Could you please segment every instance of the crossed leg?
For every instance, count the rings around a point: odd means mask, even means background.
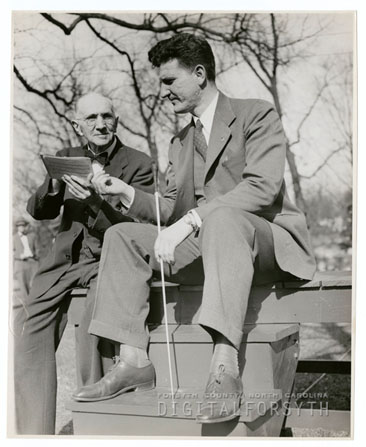
[[[282,274],[275,261],[271,227],[264,219],[236,208],[223,207],[215,210],[205,219],[198,238],[191,235],[175,249],[175,265],[165,265],[165,274],[168,279],[192,284],[202,281],[204,272],[204,289],[199,323],[212,334],[215,344],[213,359],[211,366],[211,374],[217,375],[216,369],[223,364],[226,370],[223,382],[240,395],[242,388],[240,379],[237,375],[237,354],[243,335],[243,329],[250,291],[253,282],[269,282],[278,279]],[[149,285],[154,273],[159,270],[159,263],[155,260],[153,248],[158,228],[149,224],[132,224],[115,225],[106,232],[101,260],[98,281],[96,303],[89,331],[93,334],[115,341],[134,350],[137,361],[133,366],[142,371],[138,353],[146,353],[149,337],[146,325],[146,320],[149,310]],[[113,381],[113,373],[126,385],[123,375],[112,371],[112,375],[96,387],[91,386],[77,394],[74,398],[89,396],[91,401],[97,388],[98,400],[108,397],[111,381],[115,392],[119,385]],[[218,420],[217,415],[207,419],[205,414],[201,422],[210,422]],[[146,373],[145,378],[151,376],[151,368]],[[219,370],[222,378],[223,369]],[[125,348],[120,352],[127,353]]]

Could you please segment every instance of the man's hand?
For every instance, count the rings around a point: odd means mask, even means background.
[[[91,183],[96,191],[101,195],[106,194],[116,196],[120,196],[120,199],[125,206],[129,207],[132,202],[134,198],[134,188],[118,178],[112,177],[108,174],[103,171],[100,171],[94,175],[91,180]]]
[[[193,228],[182,219],[179,220],[179,221],[161,231],[155,242],[154,248],[155,256],[158,262],[162,260],[172,265],[175,263],[174,253],[177,246],[184,240],[193,232]]]
[[[73,196],[79,200],[92,200],[93,196],[95,193],[91,187],[90,179],[91,177],[90,175],[87,180],[84,179],[75,175],[64,175],[62,178],[67,185],[70,192]]]
[[[130,186],[121,180],[115,177],[112,177],[108,174],[101,170],[94,175],[91,179],[91,183],[97,193],[101,194],[118,195],[124,195],[129,190]]]

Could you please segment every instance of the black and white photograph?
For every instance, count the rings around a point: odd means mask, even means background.
[[[350,440],[353,436],[354,366],[355,169],[357,106],[356,11],[282,11],[201,11],[51,10],[12,11],[11,102],[10,275],[7,421],[9,438],[137,437],[191,439],[305,438]]]

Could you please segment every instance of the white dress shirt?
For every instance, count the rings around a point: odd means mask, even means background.
[[[207,145],[208,147],[209,143],[213,122],[215,113],[217,105],[219,95],[217,91],[214,97],[208,106],[201,115],[200,117],[193,116],[193,119],[196,125],[197,120],[199,119],[201,121],[203,134],[206,140]]]
[[[208,147],[210,138],[213,122],[218,100],[219,94],[217,91],[216,94],[202,114],[198,117],[192,115],[195,124],[199,118],[202,125],[202,131],[206,141]],[[198,227],[200,228],[202,224],[202,220],[198,214],[195,210],[191,210],[190,212],[193,216],[195,220]],[[127,204],[127,200],[121,197],[121,202],[127,210],[132,204],[134,199],[134,190],[132,187],[133,191],[133,196],[131,201]]]

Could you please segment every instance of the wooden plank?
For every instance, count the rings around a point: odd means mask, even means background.
[[[284,282],[284,287],[292,289],[307,289],[329,287],[352,287],[352,272],[346,271],[335,271],[333,272],[317,272],[314,276],[313,280],[308,281],[302,280],[293,280]]]
[[[303,323],[331,323],[335,322],[346,323],[352,323],[352,293],[351,289],[322,289],[315,292],[313,290],[305,289],[292,290],[286,289],[276,291],[269,294],[262,290],[254,290],[249,301],[248,309],[246,319],[246,324],[255,323],[288,323],[292,322]]]
[[[235,420],[227,423],[213,424],[211,426],[198,424],[193,419],[156,417],[127,415],[120,417],[121,415],[78,412],[74,411],[73,414],[74,435],[85,435],[104,436],[108,437],[113,436],[139,436],[182,437],[182,439],[192,436],[198,437],[211,436],[239,437],[242,438],[253,434],[249,432],[245,423],[239,423]],[[285,424],[285,428],[322,428],[328,430],[344,431],[350,434],[350,413],[346,411],[342,411],[330,410],[328,416],[321,416],[317,414],[310,415],[310,410],[303,410],[300,417],[294,413],[287,417]],[[278,418],[275,414],[271,417]]]
[[[166,332],[165,325],[160,325],[156,327],[149,327],[150,335],[150,343],[166,343]],[[168,327],[169,341],[173,343],[174,340],[172,336],[179,326],[175,324],[169,324]]]
[[[180,389],[176,391],[174,401],[172,400],[169,388],[157,388],[157,389],[144,392],[136,392],[126,393],[113,399],[97,402],[81,402],[71,401],[66,405],[67,409],[76,412],[104,414],[117,414],[122,416],[126,415],[160,417],[169,418],[195,419],[202,406],[203,401],[202,396],[202,390],[192,388],[186,389]],[[238,421],[245,422],[252,422],[266,412],[281,400],[282,396],[281,390],[277,389],[271,389],[269,390],[252,390],[243,403]]]
[[[334,287],[340,286],[338,287],[352,286],[352,271],[330,271],[326,272],[316,272],[314,279],[309,281],[303,280],[294,280],[272,284],[257,286],[252,287],[255,289],[272,289],[281,288],[284,286],[287,288],[305,288]],[[170,289],[177,288],[181,291],[186,292],[202,292],[203,288],[203,285],[180,285],[177,283],[165,282],[166,288]],[[79,296],[86,296],[88,288],[76,288],[71,291],[70,295],[74,297]],[[151,285],[151,289],[161,289],[161,281],[153,281]],[[290,283],[294,287],[289,287]]]
[[[263,323],[331,323],[335,322],[346,323],[351,323],[352,307],[352,291],[348,288],[325,288],[320,290],[308,289],[263,289],[255,288],[252,292],[249,302],[246,320],[246,324]],[[172,288],[172,294],[168,295],[168,324],[197,324],[198,320],[201,300],[200,292],[196,288],[191,292],[192,296],[186,289],[178,294],[177,288]],[[164,323],[163,314],[163,305],[161,295],[157,292],[151,295],[151,308],[148,320],[149,324],[160,324]],[[79,294],[72,299],[68,315],[70,323],[75,324],[79,323],[84,305]]]
[[[286,289],[300,290],[301,289],[315,289],[317,290],[321,288],[321,281],[317,279],[314,279],[310,281],[301,280],[297,280],[285,281],[282,286]]]
[[[212,343],[174,343],[174,363],[178,376],[178,383],[180,388],[194,387],[203,390],[206,385],[209,373],[210,364],[212,357],[213,347]],[[261,387],[265,389],[274,389],[272,364],[273,350],[270,343],[242,343],[239,355],[239,362],[242,367],[242,379],[244,391],[248,392],[252,389],[257,389]],[[163,357],[160,361],[164,361]]]
[[[78,288],[78,287],[73,289],[69,294],[73,297],[85,297],[87,294],[88,288]],[[150,288],[154,290],[155,289],[161,289],[161,285],[162,285],[161,281],[153,281],[151,284]],[[167,289],[179,288],[179,284],[170,282],[165,282],[165,285]]]
[[[132,436],[165,437],[168,439],[171,437],[182,437],[182,439],[187,439],[187,437],[233,437],[242,439],[247,436],[253,436],[253,433],[248,433],[247,428],[245,423],[238,423],[236,419],[231,421],[218,424],[197,424],[193,419],[184,419],[127,415],[122,417],[111,414],[105,415],[89,413],[80,413],[74,412],[73,417],[74,435],[95,436],[102,436],[107,437],[114,436],[125,437]]]
[[[337,275],[336,273],[338,272],[332,272],[335,273],[335,274],[331,276],[331,272],[327,272],[327,276],[326,274],[322,279],[322,288],[327,288],[348,287],[352,287],[352,272],[346,272],[345,271],[343,275]]]
[[[170,387],[169,363],[168,360],[167,348],[165,330],[165,325],[161,325],[151,331],[150,335],[149,356],[155,368],[156,376],[156,387]],[[170,352],[172,371],[173,387],[177,388],[179,384],[178,379],[177,363],[175,357],[175,351],[172,334],[176,329],[178,325],[168,325],[169,338],[170,344]]]
[[[286,419],[285,424],[286,428],[294,427],[299,428],[321,428],[329,430],[333,430],[350,432],[351,420],[351,414],[349,411],[333,410],[306,409],[302,408],[299,410],[290,407],[289,414]]]
[[[299,331],[299,324],[248,324],[244,326],[244,334],[248,336],[245,339],[245,343],[274,342],[280,340],[293,334]],[[173,333],[173,337],[174,343],[212,343],[211,336],[199,325],[179,325]]]

